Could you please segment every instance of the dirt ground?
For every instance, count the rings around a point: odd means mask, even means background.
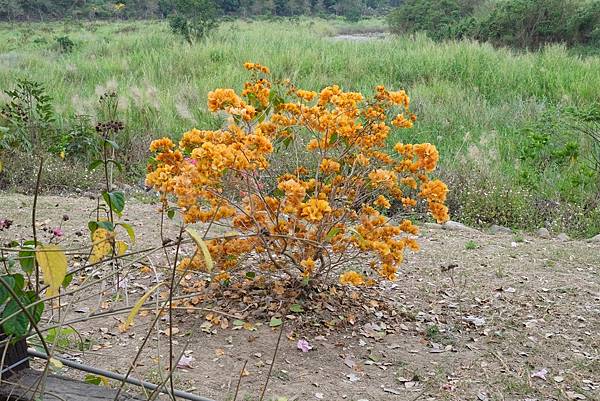
[[[363,305],[363,311],[335,310],[347,324],[333,326],[324,321],[307,328],[285,318],[284,327],[269,327],[269,321],[249,321],[246,327],[235,321],[244,310],[190,311],[178,310],[172,334],[177,353],[186,351],[175,373],[175,387],[219,401],[232,400],[243,365],[238,400],[258,400],[269,371],[273,369],[264,399],[376,401],[449,400],[600,400],[600,244],[539,238],[520,234],[490,234],[474,231],[452,231],[424,227],[419,237],[422,251],[408,255],[397,282],[380,284],[381,297]],[[125,317],[124,313],[73,324],[80,334],[60,355],[112,371],[126,372],[143,339],[144,331],[155,316],[150,310],[137,317],[133,330],[121,334],[118,327]],[[162,254],[152,254],[120,272],[127,280],[118,299],[108,280],[64,300],[67,311],[60,318],[70,322],[93,312],[109,312],[127,303],[131,306],[158,279],[165,278],[159,267]],[[62,223],[64,247],[89,244],[87,222],[94,218],[94,199],[50,196],[40,198],[38,216],[40,227],[58,227],[65,213],[70,219]],[[138,238],[135,249],[160,245],[158,207],[149,203],[150,195],[129,201],[122,219],[134,226]],[[168,366],[168,329],[164,315],[135,367],[133,376],[157,382],[164,373],[158,365]],[[15,220],[11,230],[0,232],[0,241],[30,238],[30,197],[0,193],[0,217]],[[270,366],[281,328],[283,334],[274,365]],[[88,341],[89,349],[84,352],[77,350],[77,339]],[[304,353],[298,348],[300,338],[313,348]],[[106,275],[106,270],[86,271],[87,277]],[[63,373],[82,378],[82,373],[62,368]],[[42,326],[52,326],[48,312]],[[173,226],[164,235],[176,238]],[[82,278],[77,276],[71,286],[81,285]],[[352,314],[363,316],[352,324]],[[218,309],[218,303],[201,307]],[[73,259],[73,269],[82,262]],[[299,314],[290,313],[291,319],[298,319]],[[214,324],[215,316],[219,316],[220,323]]]

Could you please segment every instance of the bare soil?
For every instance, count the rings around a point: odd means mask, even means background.
[[[422,250],[415,254],[408,254],[398,281],[380,284],[372,302],[365,302],[361,310],[335,310],[310,327],[297,324],[304,315],[291,313],[283,327],[269,327],[269,320],[253,321],[251,311],[221,309],[219,302],[197,307],[217,310],[177,310],[173,333],[176,354],[185,351],[187,365],[175,369],[175,387],[217,400],[232,400],[243,367],[238,400],[258,400],[269,371],[273,369],[264,399],[377,401],[448,400],[600,400],[600,245],[579,241],[563,241],[508,234],[489,235],[485,233],[423,228],[419,238]],[[95,366],[124,373],[130,365],[155,314],[150,310],[137,317],[134,328],[125,334],[117,329],[125,317],[124,313],[72,324],[91,346],[84,352],[77,350],[77,336],[61,355]],[[67,310],[60,317],[65,322],[96,312],[104,313],[135,302],[157,280],[169,272],[160,269],[165,255],[156,252],[119,272],[128,279],[117,297],[109,279],[63,300]],[[96,201],[86,198],[46,196],[39,199],[38,220],[41,228],[58,226],[65,213],[70,219],[62,224],[65,247],[90,244],[86,221],[93,220]],[[168,364],[167,316],[162,316],[136,366],[133,376],[158,383]],[[160,245],[160,220],[156,205],[147,203],[149,195],[143,201],[132,199],[122,219],[134,226],[137,235],[136,249]],[[11,218],[15,223],[11,229],[0,233],[0,241],[31,238],[30,212],[31,197],[0,193],[0,218]],[[85,273],[87,277],[108,275],[110,266]],[[307,340],[312,349],[306,353],[297,348],[299,339]],[[273,367],[271,363],[280,330],[283,334]],[[176,229],[170,224],[164,235],[175,239]],[[84,374],[63,368],[62,373],[82,378]],[[241,327],[235,317],[242,317],[252,326]],[[54,326],[48,313],[42,326]],[[72,285],[74,289],[84,281],[78,275]],[[327,312],[327,305],[322,312],[307,310],[303,314]],[[73,268],[82,262],[74,259]]]

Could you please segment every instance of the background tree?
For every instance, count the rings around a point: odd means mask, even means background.
[[[24,15],[24,11],[19,1],[15,0],[0,0],[0,20],[7,20],[11,21],[13,20],[22,18]]]
[[[171,16],[170,21],[170,25],[173,32],[180,35],[191,45],[196,41],[202,39],[212,30],[218,26],[218,14],[216,5],[210,0],[174,0],[175,15]]]
[[[388,16],[388,22],[391,29],[394,33],[410,33],[420,31],[426,32],[430,36],[435,39],[440,39],[448,37],[452,26],[457,23],[468,14],[468,10],[463,7],[457,0],[406,0]]]

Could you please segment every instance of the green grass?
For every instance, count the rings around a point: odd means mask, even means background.
[[[478,248],[479,248],[479,246],[476,241],[470,240],[465,244],[465,249],[468,250],[474,250]]]
[[[394,141],[425,141],[435,143],[442,153],[442,174],[454,183],[454,207],[466,222],[487,225],[489,220],[478,215],[484,212],[474,204],[468,211],[459,193],[461,186],[474,186],[474,176],[491,187],[477,190],[487,193],[515,191],[515,212],[497,219],[496,223],[531,228],[541,223],[538,219],[528,220],[532,188],[513,186],[519,174],[518,151],[528,143],[518,132],[523,126],[540,119],[553,106],[583,106],[600,102],[600,57],[577,57],[561,46],[551,46],[538,53],[519,53],[473,42],[436,43],[423,36],[389,38],[362,42],[334,40],[330,37],[337,32],[381,31],[382,21],[370,20],[353,26],[337,20],[301,19],[297,21],[227,22],[206,41],[191,47],[172,34],[165,22],[74,22],[43,24],[0,25],[0,88],[11,88],[16,77],[26,77],[45,83],[54,98],[57,110],[63,115],[75,113],[96,114],[98,96],[107,88],[116,88],[121,98],[121,117],[127,125],[123,140],[134,162],[141,165],[146,155],[145,150],[149,139],[166,135],[176,137],[191,127],[216,128],[221,122],[206,110],[206,94],[215,87],[241,88],[247,76],[241,65],[247,60],[269,65],[276,78],[290,78],[300,86],[317,90],[334,82],[347,89],[370,93],[377,84],[408,90],[419,120],[414,130],[394,132]],[[536,188],[536,197],[559,201],[558,183],[562,178],[558,175],[541,188]],[[69,36],[75,44],[73,53],[62,54],[57,50],[56,40],[60,36]],[[585,235],[600,231],[599,216],[576,230]],[[498,209],[502,208],[502,198],[498,198]]]

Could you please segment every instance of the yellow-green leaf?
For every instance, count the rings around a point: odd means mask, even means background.
[[[59,360],[54,358],[50,358],[48,361],[54,368],[59,369],[64,367],[63,363]]]
[[[122,241],[116,241],[115,246],[115,250],[117,255],[119,256],[123,256],[126,252],[128,249],[128,245],[126,242]]]
[[[135,318],[140,311],[143,305],[151,294],[159,288],[164,283],[158,283],[158,284],[149,289],[143,296],[139,299],[131,310],[126,320],[123,324],[119,325],[119,330],[122,332],[126,332],[130,327],[132,325]]]
[[[211,255],[205,241],[202,238],[198,232],[191,228],[187,228],[186,231],[192,238],[195,242],[200,250],[202,251],[207,271],[210,273],[213,269],[214,263]]]
[[[50,297],[57,295],[60,288],[67,273],[67,258],[63,250],[59,246],[52,244],[47,245],[41,245],[36,248],[36,259],[42,271],[45,284],[49,285],[46,295]]]

